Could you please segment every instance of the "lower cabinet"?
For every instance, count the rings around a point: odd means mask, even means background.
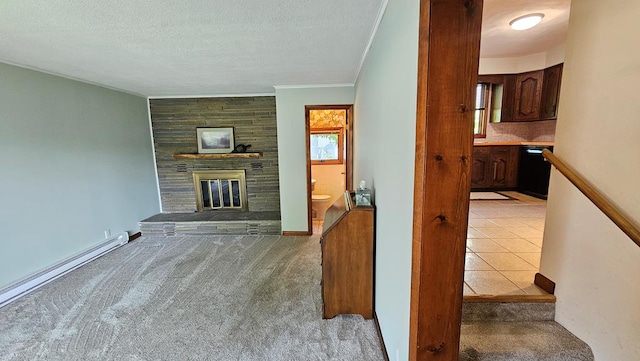
[[[473,153],[471,180],[471,189],[514,189],[517,185],[519,146],[513,146],[508,145],[504,146],[475,146]]]
[[[351,200],[342,197],[326,211],[321,241],[322,257],[322,282],[323,318],[332,318],[339,314],[360,314],[366,319],[373,319],[373,283],[374,261],[374,208],[370,206],[355,206]]]

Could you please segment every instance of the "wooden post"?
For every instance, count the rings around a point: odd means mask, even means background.
[[[475,91],[477,79],[483,0],[421,0],[419,35],[417,119],[414,204],[412,287],[410,323],[410,360],[458,360],[463,290],[464,264],[469,201]]]

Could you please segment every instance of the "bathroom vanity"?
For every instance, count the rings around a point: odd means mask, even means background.
[[[326,211],[321,241],[322,255],[322,278],[323,318],[332,318],[339,314],[360,314],[366,319],[373,319],[373,290],[374,256],[375,249],[374,240],[374,206],[356,206],[352,198],[341,197]]]

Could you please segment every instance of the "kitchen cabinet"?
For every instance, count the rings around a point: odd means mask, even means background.
[[[563,66],[561,63],[557,65],[544,70],[543,88],[542,91],[540,109],[540,119],[546,120],[547,119],[557,119],[557,112],[560,90]]]
[[[374,206],[356,206],[351,198],[341,197],[326,211],[321,241],[322,259],[322,282],[323,318],[332,318],[339,314],[360,314],[366,319],[373,319],[373,283],[374,261]]]
[[[509,122],[513,121],[514,117],[515,90],[516,86],[516,75],[512,74],[508,74],[503,77],[502,99],[501,112],[501,121],[505,122]]]
[[[473,154],[472,162],[471,179],[471,188],[490,188],[491,179],[489,176],[490,171],[489,169],[491,161],[491,151],[490,147],[486,146],[480,147],[474,147]]]
[[[514,189],[517,185],[519,150],[519,146],[475,146],[473,152],[471,179],[471,189]]]
[[[519,74],[516,76],[515,87],[516,85],[515,91],[514,114],[513,121],[528,121],[540,119],[540,102],[542,93],[544,74],[544,70],[540,70]]]
[[[491,114],[490,119],[495,122],[517,122],[556,119],[562,74],[563,64],[559,64],[545,69],[517,74],[507,74],[479,75],[478,81],[491,84],[492,96]]]

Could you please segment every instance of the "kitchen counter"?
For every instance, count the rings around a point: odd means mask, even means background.
[[[474,146],[554,146],[554,142],[524,142],[512,141],[494,142],[474,141]]]

